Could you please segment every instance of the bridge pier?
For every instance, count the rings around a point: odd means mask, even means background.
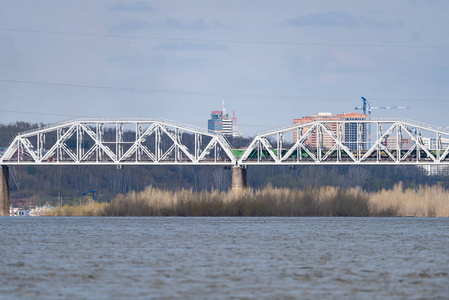
[[[9,216],[10,214],[9,210],[10,204],[9,180],[9,170],[8,166],[1,166],[0,169],[0,216]]]
[[[243,190],[247,188],[247,168],[240,166],[236,166],[232,167],[232,190],[234,191]]]

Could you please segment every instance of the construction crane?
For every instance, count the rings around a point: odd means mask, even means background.
[[[393,106],[377,107],[371,107],[368,101],[365,97],[361,97],[363,104],[361,107],[355,107],[356,110],[363,110],[363,113],[368,116],[371,117],[371,110],[374,109],[404,109],[411,108],[408,106],[397,106],[391,107]]]

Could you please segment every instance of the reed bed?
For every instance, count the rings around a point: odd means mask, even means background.
[[[70,205],[59,206],[54,209],[50,209],[45,212],[45,216],[106,216],[104,213],[106,207],[110,204],[106,203],[89,202],[89,203],[77,205],[69,206]]]
[[[401,183],[391,189],[373,193],[368,193],[358,188],[345,189],[333,187],[312,188],[304,190],[297,190],[268,187],[258,190],[249,189],[238,192],[234,191],[220,192],[215,190],[209,191],[195,192],[191,189],[182,189],[178,191],[163,190],[150,187],[139,193],[134,192],[124,195],[119,195],[109,203],[89,203],[85,205],[71,206],[66,205],[51,211],[51,215],[66,216],[293,216],[352,216],[356,217],[377,216],[408,216],[449,217],[449,192],[438,186],[422,186],[415,189],[404,189]]]
[[[384,190],[370,195],[371,212],[375,215],[409,216],[420,217],[449,217],[449,192],[440,186],[421,186],[416,189],[403,189],[402,184],[396,184],[392,190]]]

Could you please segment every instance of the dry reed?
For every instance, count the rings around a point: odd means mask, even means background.
[[[370,195],[371,212],[375,215],[411,216],[420,217],[449,217],[449,192],[440,186],[421,186],[416,189],[403,189],[402,184],[396,184],[392,190],[384,190]]]
[[[90,203],[71,206],[67,205],[57,207],[54,209],[47,210],[45,213],[45,216],[105,216],[105,209],[108,205],[107,203],[103,203],[89,202]]]
[[[132,192],[126,195],[119,195],[109,203],[93,203],[77,206],[63,206],[52,211],[51,215],[70,216],[214,216],[355,216],[359,217],[370,216],[426,216],[449,217],[449,192],[438,186],[423,186],[416,189],[403,189],[402,185],[398,183],[392,190],[384,190],[374,193],[368,193],[358,188],[345,189],[333,187],[312,188],[304,190],[295,190],[283,188],[274,188],[270,186],[260,190],[247,189],[239,192],[232,191],[220,192],[215,190],[209,191],[195,192],[191,189],[182,189],[178,191],[172,191],[157,189],[150,186],[140,193]]]

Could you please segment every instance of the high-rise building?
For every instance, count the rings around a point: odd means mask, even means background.
[[[233,120],[229,118],[225,118],[223,119],[222,120],[222,131],[223,135],[233,135]]]
[[[208,121],[208,131],[212,133],[221,134],[228,136],[241,136],[241,134],[237,132],[236,123],[237,125],[237,119],[235,116],[235,111],[232,118],[230,118],[226,111],[225,107],[223,102],[223,107],[221,111],[212,111],[210,119]]]
[[[223,115],[223,112],[221,111],[213,111],[212,110],[210,119],[208,121],[208,131],[212,133],[216,133],[221,134],[223,133],[223,124],[222,120],[227,116]]]
[[[363,149],[367,148],[367,140],[368,132],[367,125],[362,123],[359,128],[358,123],[345,122],[341,129],[340,133],[345,144],[350,150],[357,150],[357,142],[361,143]],[[366,119],[366,115],[357,113],[346,113],[334,115],[330,113],[321,113],[293,120],[293,125],[300,125],[314,122],[315,121],[339,121],[362,120]],[[324,133],[322,137],[322,149],[329,149],[333,147],[335,143],[334,139],[328,134]],[[308,147],[313,148],[317,148],[318,138],[317,132],[315,130],[304,143]],[[337,137],[337,123],[330,122],[325,124],[333,134]],[[302,128],[304,133],[313,125]],[[296,132],[294,132],[294,143],[297,139]],[[358,133],[359,133],[362,140],[358,141]]]

